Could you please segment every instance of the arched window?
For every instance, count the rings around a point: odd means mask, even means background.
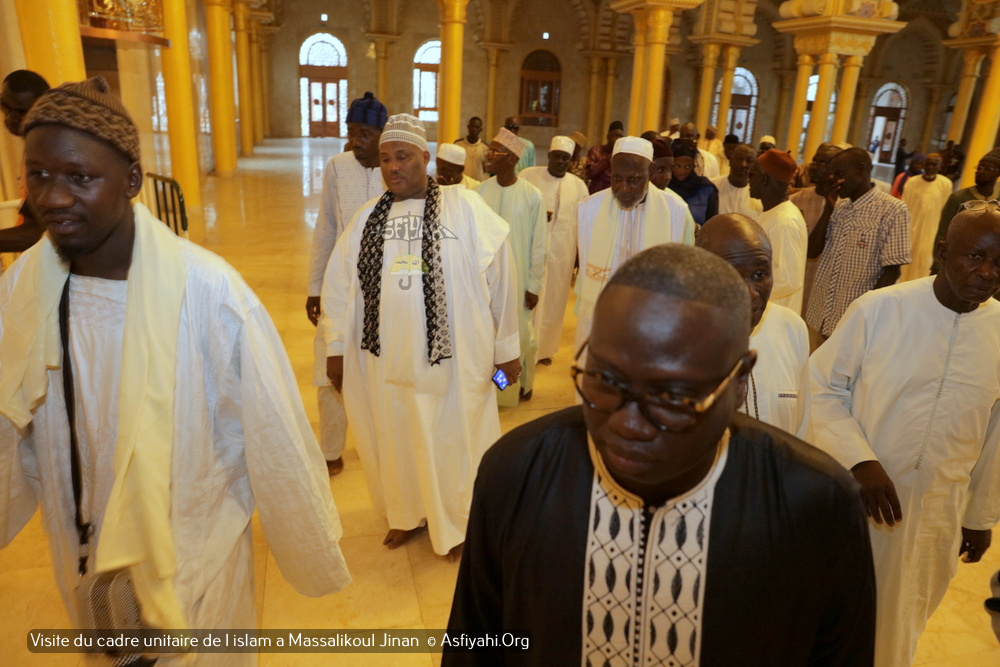
[[[413,83],[413,102],[414,114],[423,121],[438,121],[438,107],[437,98],[439,70],[441,55],[441,40],[431,40],[423,44],[417,51],[414,58]]]
[[[525,58],[521,73],[520,115],[522,125],[555,127],[559,124],[559,117],[561,69],[558,59],[550,51],[537,50],[532,52]]]
[[[734,72],[734,76],[729,114],[727,119],[726,134],[734,134],[739,137],[742,143],[754,144],[753,138],[758,100],[758,84],[755,75],[748,69],[741,67],[737,67]],[[715,99],[711,116],[713,125],[718,124],[718,113],[722,89],[722,83],[721,78],[715,90]],[[704,133],[704,127],[698,130]]]
[[[903,128],[903,124],[908,106],[908,94],[905,88],[898,83],[890,82],[879,88],[875,95],[871,109],[871,130],[866,148],[875,153],[877,162],[885,164],[894,164],[894,157]]]
[[[317,33],[307,38],[301,46],[299,58],[301,125],[302,137],[346,136],[347,88],[347,55],[343,43],[331,34]]]

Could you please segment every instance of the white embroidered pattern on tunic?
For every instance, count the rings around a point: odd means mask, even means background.
[[[585,563],[582,666],[587,667],[642,665],[664,665],[668,667],[696,667],[699,663],[702,616],[712,502],[717,481],[725,465],[729,432],[723,436],[713,468],[695,488],[657,507],[644,507],[642,500],[618,487],[591,445],[591,457],[596,466],[591,499],[590,526]]]

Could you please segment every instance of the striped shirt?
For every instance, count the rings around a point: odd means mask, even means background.
[[[848,306],[857,298],[874,287],[884,267],[907,264],[911,261],[910,226],[909,211],[903,202],[874,187],[855,201],[845,198],[838,202],[830,218],[826,241],[817,272],[807,311],[806,321],[811,328],[829,337]]]

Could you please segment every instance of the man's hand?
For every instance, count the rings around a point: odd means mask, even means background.
[[[538,295],[534,294],[530,292],[526,291],[525,294],[525,306],[529,311],[534,309],[537,305],[539,299]]]
[[[321,312],[321,297],[317,296],[308,296],[306,303],[306,309],[307,315],[311,323],[315,326],[317,325]]]
[[[900,503],[893,483],[881,465],[878,461],[865,461],[854,466],[851,471],[861,487],[862,498],[868,515],[878,524],[885,522],[888,526],[893,526],[903,518]]]
[[[973,530],[962,527],[962,542],[960,548],[959,554],[963,562],[968,563],[974,563],[979,562],[991,545],[992,530]]]
[[[521,364],[519,358],[514,359],[500,364],[496,364],[496,368],[503,371],[510,383],[512,384],[518,381],[521,371]]]
[[[343,356],[336,356],[334,357],[327,357],[327,375],[336,391],[341,392],[343,380]]]

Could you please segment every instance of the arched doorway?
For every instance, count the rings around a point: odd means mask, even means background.
[[[758,88],[757,79],[751,71],[742,67],[736,67],[734,73],[731,101],[726,127],[726,133],[736,135],[741,143],[754,145],[753,136],[755,125],[758,96]],[[716,87],[715,96],[712,113],[712,125],[718,125],[718,113],[722,88],[721,78]],[[703,132],[705,128],[698,128]]]
[[[299,60],[301,123],[302,137],[346,137],[347,87],[348,70],[346,50],[340,40],[328,33],[317,33],[307,38],[301,46]]]
[[[908,95],[904,87],[896,83],[887,83],[877,90],[871,109],[871,133],[866,147],[876,154],[876,161],[885,164],[893,164],[895,154],[899,139],[902,133],[903,125],[908,104]]]
[[[520,113],[522,125],[558,127],[559,120],[561,73],[560,63],[554,54],[545,50],[537,50],[530,53],[524,60],[521,72],[521,92]]]
[[[424,121],[438,121],[438,101],[437,97],[441,52],[441,40],[429,40],[419,47],[414,56],[413,85],[413,105],[415,116]]]

